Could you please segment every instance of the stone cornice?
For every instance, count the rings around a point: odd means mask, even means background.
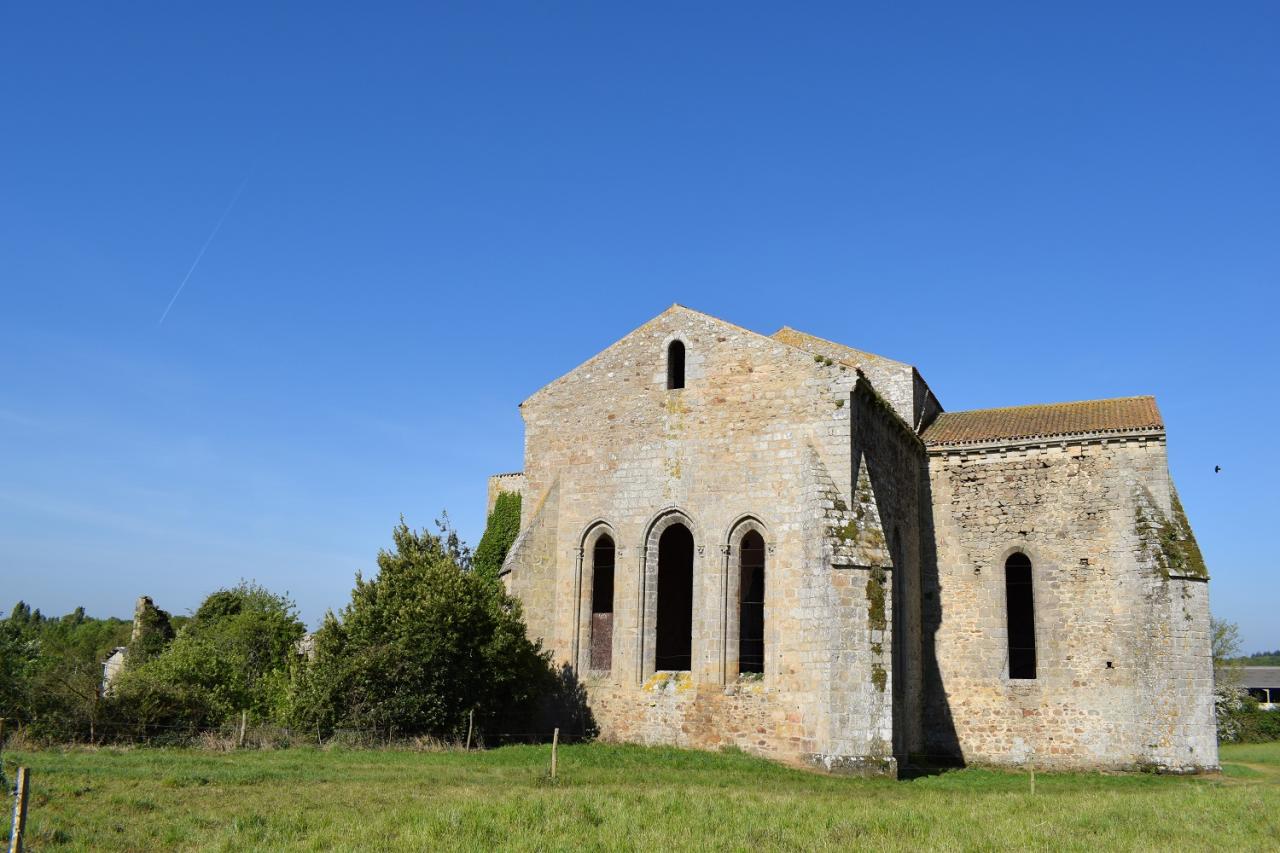
[[[960,456],[1026,449],[1044,449],[1074,445],[1124,443],[1131,441],[1164,443],[1166,438],[1165,430],[1142,429],[1144,430],[1104,431],[1064,435],[1033,437],[1018,439],[1006,439],[978,442],[926,445],[926,452],[931,456],[942,456],[955,455]]]

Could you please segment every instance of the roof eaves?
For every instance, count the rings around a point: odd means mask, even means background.
[[[1107,429],[1032,434],[978,439],[959,439],[944,441],[931,440],[927,437],[928,429],[924,434],[923,439],[926,446],[931,449],[960,449],[1008,446],[1030,444],[1087,441],[1112,437],[1154,437],[1166,435],[1163,426]]]

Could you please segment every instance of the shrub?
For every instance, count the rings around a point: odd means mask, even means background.
[[[1255,699],[1242,690],[1235,688],[1220,688],[1215,691],[1215,710],[1217,718],[1219,741],[1226,743],[1254,743],[1280,740],[1280,710],[1264,710]]]
[[[393,530],[394,549],[378,553],[378,575],[370,581],[357,574],[351,600],[338,617],[330,613],[316,636],[315,661],[302,666],[292,684],[289,717],[295,726],[327,736],[337,728],[348,727],[385,733],[388,738],[421,735],[448,738],[465,731],[469,712],[475,710],[477,725],[494,725],[525,713],[552,685],[548,654],[526,637],[519,603],[481,572],[467,571],[460,565],[450,532],[442,526],[442,536],[410,530],[403,521]]]
[[[164,733],[193,734],[207,727],[215,727],[247,710],[256,721],[277,717],[287,695],[288,673],[296,643],[305,632],[290,600],[249,582],[242,582],[235,587],[219,590],[208,596],[171,643],[156,656],[136,666],[131,659],[111,691],[109,704],[118,728],[132,736],[152,739]]]

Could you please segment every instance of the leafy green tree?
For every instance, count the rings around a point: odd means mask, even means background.
[[[210,594],[176,636],[159,654],[137,666],[129,665],[112,690],[113,711],[139,734],[175,729],[197,730],[220,725],[246,710],[257,719],[273,719],[284,703],[295,645],[305,632],[292,601],[248,581]]]
[[[1280,650],[1270,651],[1256,652],[1246,656],[1237,657],[1235,660],[1242,665],[1255,666],[1280,666]]]
[[[95,619],[87,616],[82,606],[60,619],[44,617],[20,601],[7,620],[0,621],[0,716],[23,725],[36,737],[52,740],[91,739],[95,737],[101,697],[102,662],[112,649],[129,637],[130,623],[119,619]]]
[[[123,644],[130,634],[132,624],[119,618],[95,619],[87,617],[82,607],[58,620],[51,619],[44,621],[40,635],[40,654],[33,672],[33,688],[35,695],[33,728],[36,735],[53,740],[97,739],[101,713],[103,662],[113,649]]]
[[[521,509],[521,494],[511,492],[500,492],[496,499],[494,507],[488,517],[485,531],[475,551],[474,570],[483,576],[496,579],[508,552],[519,533]]]
[[[548,653],[527,638],[518,602],[478,572],[466,571],[459,558],[462,550],[444,524],[439,536],[412,530],[402,520],[393,531],[394,549],[379,552],[377,577],[368,581],[358,574],[350,602],[337,618],[330,612],[316,636],[315,660],[302,668],[294,682],[291,701],[293,723],[313,731],[348,726],[401,735],[424,734],[450,736],[462,731],[473,708],[479,723],[491,725],[529,710],[533,702],[553,685]]]
[[[1242,675],[1238,659],[1240,644],[1238,626],[1234,623],[1211,616],[1210,624],[1211,632],[1211,651],[1216,685],[1225,688],[1236,688]]]
[[[26,722],[30,720],[32,687],[31,675],[38,657],[38,645],[24,620],[11,617],[0,621],[0,717],[15,722]]]

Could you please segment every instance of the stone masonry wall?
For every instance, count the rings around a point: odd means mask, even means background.
[[[853,412],[854,482],[869,485],[876,504],[881,533],[887,549],[887,566],[891,567],[889,594],[893,654],[882,663],[890,671],[893,697],[894,753],[901,757],[923,750],[922,615],[922,566],[932,551],[925,547],[925,538],[933,533],[923,523],[927,508],[923,496],[928,465],[923,444],[911,429],[884,404],[873,386],[863,383],[856,388],[851,400]],[[855,487],[855,497],[863,488]],[[877,642],[871,638],[873,652]]]
[[[859,550],[839,535],[854,518],[855,501],[850,430],[851,394],[858,377],[853,368],[676,306],[533,395],[521,406],[526,425],[525,512],[521,534],[504,567],[508,587],[523,599],[531,633],[580,671],[604,738],[709,747],[727,743],[780,758],[817,760],[829,766],[891,766],[892,686],[876,689],[876,669],[892,659],[891,631],[872,649],[865,571],[833,570],[835,556]],[[658,537],[665,524],[686,523],[695,541],[693,660],[689,673],[655,673],[653,659]],[[766,542],[765,673],[738,676],[736,645],[738,542],[746,529],[758,529]],[[616,542],[612,662],[609,672],[589,671],[592,548],[605,532]],[[686,346],[686,388],[666,390],[666,345],[678,337]],[[886,576],[885,621],[892,620],[892,580]]]
[[[1206,578],[1171,575],[1145,520],[1154,508],[1163,518],[1175,514],[1163,435],[963,452],[951,449],[930,454],[930,482],[938,549],[937,580],[925,588],[925,597],[938,597],[924,630],[935,645],[939,682],[929,699],[925,724],[931,752],[958,748],[967,762],[1068,767],[1155,767],[1182,772],[1218,766],[1212,709]],[[1004,560],[1018,550],[1032,561],[1037,667],[1036,679],[1009,679]]]
[[[485,512],[486,518],[491,514],[499,494],[504,492],[521,494],[523,496],[525,489],[525,479],[522,472],[493,475],[488,479],[486,508]]]

